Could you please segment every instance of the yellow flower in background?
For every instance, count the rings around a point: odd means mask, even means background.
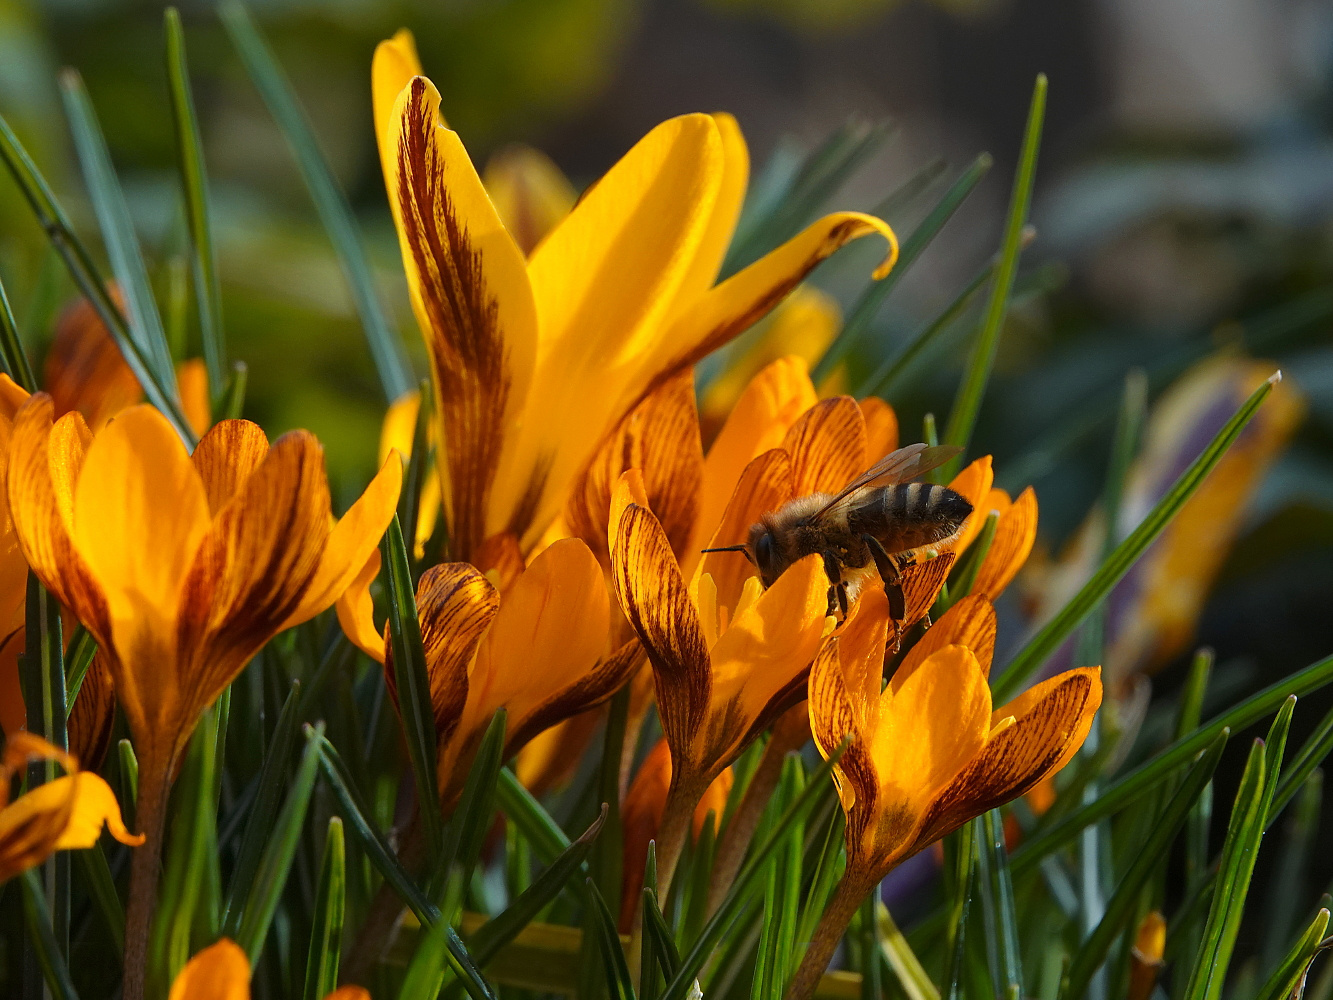
[[[577,195],[569,181],[549,157],[540,151],[527,146],[515,145],[502,150],[490,158],[483,173],[483,183],[501,220],[525,256],[529,256],[545,236],[568,215],[574,206]]]
[[[131,847],[143,843],[145,837],[132,835],[124,825],[118,803],[110,787],[96,774],[79,771],[77,759],[40,738],[22,730],[8,737],[0,763],[0,884],[47,859],[55,851],[90,848],[97,842],[104,826],[119,841]],[[34,760],[55,760],[67,771],[66,775],[38,786],[9,803],[11,780]]]
[[[15,417],[7,474],[7,496],[21,550],[43,584],[84,623],[105,653],[140,761],[138,819],[149,845],[135,855],[127,940],[142,948],[151,912],[169,781],[199,717],[270,638],[330,607],[366,562],[395,511],[401,478],[400,462],[390,460],[340,521],[332,517],[321,446],[307,431],[290,432],[271,445],[259,426],[242,420],[225,420],[206,433],[191,456],[165,418],[149,406],[125,409],[94,436],[77,411],[54,421],[51,397],[36,393]],[[143,956],[126,954],[127,976],[142,975]]]
[[[609,644],[609,600],[598,564],[581,540],[567,538],[547,548],[502,591],[472,565],[458,562],[434,566],[420,577],[416,598],[436,726],[440,794],[449,809],[462,789],[482,736],[498,708],[507,709],[506,757],[511,756],[538,733],[609,698],[624,683],[640,652],[634,640],[612,650]],[[385,675],[392,688],[393,670],[387,623],[382,631],[375,628],[369,586],[379,567],[374,559],[338,604],[339,618],[352,641],[385,666]]]
[[[233,940],[223,938],[194,955],[179,972],[172,984],[168,1000],[250,1000],[251,967],[244,951]],[[361,986],[345,985],[326,995],[325,1000],[370,1000],[370,993]]]
[[[378,139],[415,311],[430,352],[436,394],[443,490],[455,557],[472,558],[486,539],[503,532],[516,536],[524,552],[533,548],[564,505],[571,486],[602,440],[647,393],[750,326],[792,289],[814,266],[849,240],[879,231],[891,247],[876,276],[885,275],[896,255],[895,237],[883,221],[856,212],[828,215],[753,265],[713,287],[747,187],[748,154],[736,123],[728,115],[688,115],[660,124],[602,177],[527,258],[506,229],[457,135],[442,125],[438,93],[427,79],[416,75],[415,56],[402,36],[380,47],[373,70]]]
[[[842,627],[825,642],[809,676],[810,719],[815,741],[826,758],[851,738],[834,771],[846,817],[847,868],[787,994],[788,1000],[807,1000],[857,906],[893,867],[969,820],[1019,796],[1066,765],[1084,742],[1102,697],[1099,667],[1075,669],[1038,684],[997,710],[992,704],[988,678],[995,642],[994,609],[983,596],[962,598],[910,651],[883,687],[884,651],[891,627],[886,596],[876,587],[865,592]]]

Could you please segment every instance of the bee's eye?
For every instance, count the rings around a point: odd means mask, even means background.
[[[772,551],[772,538],[771,534],[765,533],[759,537],[755,545],[755,553],[757,566],[762,570],[766,571],[771,564],[773,552]]]

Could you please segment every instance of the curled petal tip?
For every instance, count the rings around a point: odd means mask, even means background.
[[[888,244],[888,250],[884,259],[872,274],[873,280],[881,280],[887,276],[896,264],[899,254],[899,244],[896,235],[890,226],[881,220],[876,219],[876,228],[885,238]]]

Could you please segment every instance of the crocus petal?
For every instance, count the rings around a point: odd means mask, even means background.
[[[722,151],[722,169],[708,219],[693,255],[689,272],[680,285],[681,302],[703,294],[713,286],[734,234],[744,200],[749,178],[749,157],[747,145],[736,119],[728,113],[713,113],[711,117],[716,128]]]
[[[230,939],[224,938],[194,955],[180,971],[173,982],[168,1000],[250,1000],[250,966],[244,951]]]
[[[610,545],[612,580],[621,607],[643,644],[653,667],[658,705],[663,728],[676,760],[689,760],[708,714],[712,678],[710,660],[698,617],[664,531],[649,510],[630,502],[617,512]]]
[[[932,804],[985,745],[991,718],[990,688],[971,651],[962,646],[947,646],[929,657],[897,690],[888,687],[881,696],[879,723],[872,736],[872,752],[880,782],[881,803],[875,836],[877,851],[894,854],[909,848],[914,830],[918,829]]]
[[[905,616],[902,624],[905,629],[923,618],[934,603],[956,558],[953,552],[946,552],[934,558],[907,566],[902,570],[900,584],[904,597]]]
[[[72,783],[73,808],[68,824],[54,846],[58,850],[90,848],[96,844],[104,826],[115,839],[129,846],[138,846],[144,842],[145,836],[131,834],[124,824],[119,805],[111,788],[102,778],[92,772],[83,771],[37,787],[32,794],[63,782]],[[19,805],[22,798],[13,804]]]
[[[132,846],[142,844],[144,837],[131,835],[123,824],[118,804],[109,786],[98,775],[80,771],[40,785],[20,797],[0,811],[0,882],[42,861],[54,851],[87,848],[96,843],[104,824],[120,842]]]
[[[208,500],[210,512],[215,516],[223,509],[267,455],[269,448],[268,438],[258,425],[246,420],[231,419],[221,421],[202,436],[191,457],[192,462],[202,481]]]
[[[973,504],[973,512],[965,521],[957,537],[951,546],[952,550],[961,555],[981,531],[988,513],[984,502],[990,491],[993,480],[993,471],[990,456],[982,456],[974,461],[957,474],[949,486]]]
[[[89,771],[100,768],[109,748],[116,715],[115,687],[110,665],[111,658],[108,652],[98,649],[79,689],[78,695],[70,709],[68,724],[69,743],[72,754],[80,760]]]
[[[315,575],[308,584],[297,608],[283,623],[282,628],[289,628],[308,620],[328,608],[342,594],[361,571],[370,555],[375,550],[394,515],[400,495],[402,476],[402,461],[392,454],[365,490],[329,532]]]
[[[527,268],[542,324],[541,377],[534,381],[527,418],[520,427],[514,462],[497,477],[495,525],[516,524],[516,512],[531,520],[523,541],[528,548],[562,506],[570,483],[609,428],[659,381],[687,367],[658,364],[666,357],[666,322],[688,276],[707,229],[725,170],[725,154],[716,123],[709,115],[695,114],[672,119],[654,128],[602,177],[534,252]]]
[[[996,638],[996,616],[993,605],[984,596],[972,594],[959,600],[928,630],[906,655],[894,675],[890,685],[898,686],[932,654],[949,645],[961,645],[972,650],[983,673],[988,676],[993,657]]]
[[[564,511],[569,533],[584,540],[603,564],[608,560],[606,545],[611,492],[622,473],[632,468],[641,469],[648,504],[666,532],[679,561],[686,558],[696,520],[703,465],[692,373],[688,371],[657,388],[625,418],[600,447],[589,466],[576,483]]]
[[[416,599],[439,744],[444,748],[459,727],[468,695],[468,674],[477,647],[499,609],[501,596],[476,568],[466,563],[449,563],[432,567],[423,574],[418,584]],[[385,664],[386,676],[392,690],[394,673],[391,646]]]
[[[793,497],[790,459],[783,449],[774,449],[753,460],[743,472],[710,544],[714,547],[742,543],[746,540],[749,527],[760,519],[764,513],[776,510]],[[694,575],[707,574],[711,576],[716,587],[718,603],[730,609],[736,609],[747,581],[755,576],[756,571],[744,555],[738,552],[707,553],[698,565]]]
[[[528,711],[521,725],[512,730],[506,746],[516,750],[526,747],[530,741],[556,725],[573,720],[596,719],[596,713],[587,711],[602,704],[636,675],[644,660],[643,648],[637,638],[631,638],[615,651],[599,659],[572,683],[552,694]],[[577,763],[581,756],[576,754],[571,763]],[[572,739],[566,746],[574,744]]]
[[[1049,679],[1002,708],[998,714],[1003,718],[1013,717],[1015,721],[986,741],[985,746],[935,799],[922,829],[925,840],[938,839],[971,818],[1020,795],[1064,766],[1083,744],[1100,703],[1102,691],[1099,668],[1079,668]]]
[[[98,428],[118,412],[141,401],[143,392],[134,373],[123,357],[118,346],[89,300],[81,298],[61,312],[44,364],[42,384],[54,399],[57,417],[73,411],[79,411],[92,427]],[[123,311],[125,303],[118,287],[112,284],[108,289],[114,301]]]
[[[375,626],[373,617],[374,607],[370,589],[381,568],[381,558],[379,550],[375,548],[367,559],[361,570],[337,601],[335,607],[337,616],[344,633],[351,642],[382,665],[385,661],[386,645],[383,633]]]
[[[381,466],[387,459],[391,451],[397,450],[404,460],[410,459],[414,442],[416,425],[420,409],[421,397],[419,391],[413,390],[404,394],[390,404],[382,421],[377,461]]]
[[[726,733],[729,750],[754,736],[772,720],[777,710],[789,707],[793,691],[805,686],[806,671],[819,650],[825,626],[828,584],[819,555],[811,555],[790,566],[758,600],[737,613],[710,652],[713,674],[713,714],[725,716],[730,731]]]
[[[414,77],[422,75],[422,69],[411,30],[402,27],[393,37],[378,43],[372,61],[372,110],[377,146],[380,152],[383,175],[390,190],[390,202],[393,203],[394,143],[388,132],[393,122],[393,112],[398,96]]]
[[[511,146],[490,157],[483,174],[483,181],[500,218],[522,252],[529,256],[549,232],[566,217],[576,202],[576,193],[569,181],[552,160],[539,150],[524,146]]]
[[[111,628],[106,598],[70,539],[74,488],[91,435],[81,416],[73,412],[52,426],[53,405],[50,397],[38,392],[16,415],[7,470],[7,489],[10,513],[24,558],[46,587],[92,631],[101,645],[110,644]]]
[[[865,464],[867,439],[865,424],[860,408],[850,396],[839,396],[817,403],[790,427],[782,445],[792,459],[792,487],[794,496],[806,496],[817,493],[835,493],[867,469]]]
[[[400,242],[414,308],[429,350],[445,453],[441,471],[454,548],[464,558],[493,531],[504,529],[520,497],[498,498],[504,514],[492,530],[487,529],[488,498],[508,428],[516,421],[527,392],[537,348],[536,313],[522,255],[498,217],[458,136],[441,125],[438,113],[439,93],[427,79],[416,76],[397,98],[390,127],[395,141],[392,194],[397,204]],[[542,421],[558,422],[552,414],[539,411]]]
[[[1000,515],[992,543],[979,569],[972,589],[973,593],[994,597],[1002,593],[1026,562],[1036,538],[1038,510],[1035,494],[1030,486]]]
[[[889,253],[874,274],[878,279],[886,275],[897,258],[897,239],[887,224],[877,218],[860,213],[844,212],[825,216],[770,253],[708,291],[676,319],[665,341],[675,352],[663,358],[662,370],[673,370],[694,363],[748,328],[793,289],[812,269],[846,243],[872,233],[882,234],[889,243]]]
[[[786,357],[770,363],[752,379],[740,396],[705,457],[697,530],[691,549],[703,547],[713,538],[735,489],[741,470],[761,454],[780,445],[789,427],[818,400],[805,362],[795,357]]]
[[[866,456],[865,467],[868,468],[881,458],[897,448],[899,439],[899,429],[896,414],[890,405],[877,397],[869,397],[859,402],[866,429]]]
[[[610,619],[609,601],[601,568],[584,542],[569,537],[554,543],[536,558],[503,597],[500,609],[480,646],[470,678],[465,724],[484,728],[498,707],[507,707],[511,729],[521,728],[534,710],[549,699],[573,687],[594,667],[605,651]]]

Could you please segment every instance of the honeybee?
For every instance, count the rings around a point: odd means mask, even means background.
[[[952,446],[930,446],[918,443],[893,451],[835,494],[818,493],[793,499],[751,526],[746,543],[703,550],[742,552],[758,568],[762,585],[769,588],[790,565],[811,554],[820,554],[830,583],[828,613],[838,610],[845,618],[852,598],[873,563],[884,583],[892,618],[900,622],[906,614],[900,571],[916,557],[957,537],[973,506],[965,497],[943,485],[907,482],[955,457],[962,449]]]

